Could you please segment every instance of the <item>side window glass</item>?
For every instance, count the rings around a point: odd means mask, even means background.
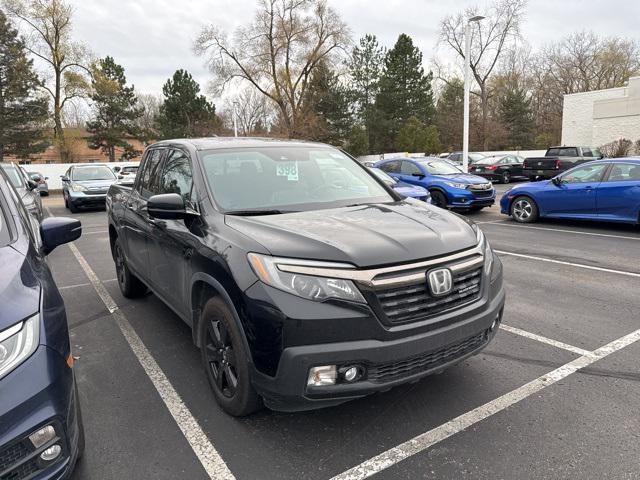
[[[400,162],[398,161],[391,161],[382,165],[381,168],[384,171],[388,173],[399,173],[400,167]]]
[[[402,163],[401,170],[401,174],[406,175],[421,174],[420,170],[416,165],[411,162],[407,161],[403,161]]]
[[[159,181],[159,193],[163,194],[168,193],[176,193],[182,196],[185,202],[190,202],[193,182],[191,164],[187,155],[178,149],[170,152],[165,162],[162,175]]]
[[[583,156],[586,157],[593,157],[593,154],[591,149],[589,148],[584,148],[582,149],[583,153]]]
[[[609,174],[607,181],[611,182],[622,181],[640,181],[640,165],[632,164],[614,164]]]
[[[143,198],[147,199],[158,192],[157,183],[157,171],[159,167],[162,154],[162,150],[156,149],[148,152],[146,156],[140,177],[140,180],[137,188]]]
[[[603,173],[608,164],[598,164],[596,165],[589,165],[577,168],[563,175],[562,180],[567,183],[580,183],[597,182],[601,180]]]

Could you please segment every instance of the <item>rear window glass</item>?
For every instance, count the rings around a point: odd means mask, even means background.
[[[569,157],[577,157],[578,155],[577,149],[573,147],[567,148],[552,148],[548,150],[546,156]]]
[[[14,165],[2,165],[3,170],[5,171],[12,185],[16,188],[20,188],[24,187],[24,178],[18,170]]]

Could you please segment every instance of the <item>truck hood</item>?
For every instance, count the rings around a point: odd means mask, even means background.
[[[476,234],[468,223],[449,212],[417,200],[410,200],[387,204],[371,204],[360,206],[277,215],[245,217],[227,215],[225,220],[227,225],[261,243],[272,255],[278,256],[350,263],[359,267],[401,263],[447,254],[476,246]]]
[[[0,277],[0,332],[39,311],[40,291],[40,285],[33,273],[32,269],[25,256],[11,246],[0,247],[0,265],[2,265],[2,273]]]
[[[458,183],[471,184],[485,184],[488,182],[485,178],[475,175],[471,174],[459,173],[460,174],[441,175],[437,175],[436,178],[441,179],[446,181],[450,181]]]

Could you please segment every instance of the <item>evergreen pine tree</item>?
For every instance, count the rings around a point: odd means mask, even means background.
[[[507,131],[507,148],[512,149],[525,149],[532,148],[535,144],[534,130],[535,126],[531,106],[531,101],[526,92],[521,87],[517,87],[506,90],[499,100],[498,110],[501,123]]]
[[[380,87],[376,102],[377,107],[381,114],[381,121],[376,123],[381,127],[378,136],[383,139],[383,147],[387,152],[395,148],[394,141],[401,127],[413,116],[425,124],[430,124],[433,120],[435,109],[431,85],[432,73],[425,74],[422,64],[422,54],[418,48],[414,46],[412,39],[407,34],[401,34],[393,48],[387,52],[384,64],[384,71],[380,81]]]
[[[87,123],[87,130],[91,135],[88,140],[89,147],[93,149],[101,149],[109,158],[110,163],[116,161],[116,149],[121,148],[123,152],[121,158],[128,159],[138,156],[141,152],[133,148],[125,138],[137,136],[136,120],[142,115],[142,109],[139,105],[133,86],[127,86],[123,67],[115,63],[113,57],[107,56],[92,67],[92,93],[90,97],[94,104],[95,111],[92,120]]]
[[[215,112],[215,105],[207,100],[205,96],[200,93],[200,86],[187,71],[180,69],[175,72],[172,78],[167,80],[163,87],[164,101],[160,107],[157,122],[157,128],[160,138],[190,138],[210,135],[219,128],[220,122]]]
[[[25,44],[2,11],[0,11],[0,163],[6,155],[14,155],[20,159],[27,159],[32,154],[43,151],[48,146],[44,134],[45,123],[48,117],[48,100],[38,94],[40,83],[33,69],[32,60],[27,58]]]

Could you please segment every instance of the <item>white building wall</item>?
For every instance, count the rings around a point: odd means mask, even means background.
[[[594,144],[594,120],[593,116],[594,106],[594,102],[598,100],[605,100],[624,97],[626,88],[625,87],[566,95],[564,97],[562,132],[562,145],[583,146],[590,146],[599,147],[602,143]]]
[[[624,87],[568,95],[564,96],[562,139],[562,145],[570,145],[599,147],[607,143],[623,138],[635,141],[640,139],[640,77],[634,77],[629,80],[628,86]]]

